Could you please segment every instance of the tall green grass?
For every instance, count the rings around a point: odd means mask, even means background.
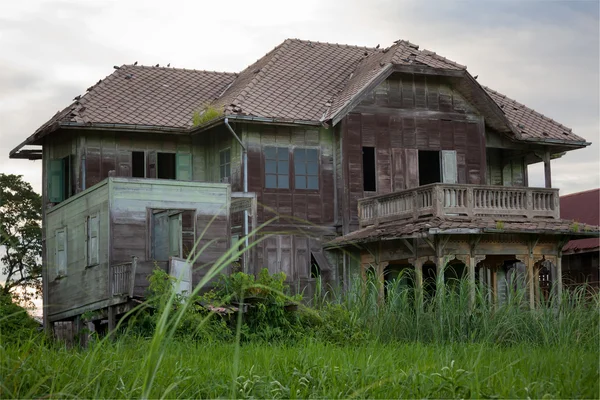
[[[148,337],[138,336],[135,325],[120,327],[120,336],[93,339],[87,348],[72,348],[34,336],[10,341],[0,337],[0,398],[66,397],[87,398],[210,398],[214,397],[247,398],[379,398],[402,397],[416,398],[513,397],[589,398],[598,397],[598,350],[600,318],[598,296],[586,299],[584,290],[564,293],[561,299],[552,298],[538,309],[530,310],[523,293],[511,293],[508,302],[498,307],[488,302],[486,292],[477,287],[474,304],[469,301],[469,284],[466,280],[447,287],[441,285],[434,296],[421,299],[419,291],[401,285],[398,281],[387,286],[385,300],[381,299],[379,283],[354,280],[347,292],[324,293],[320,284],[310,306],[301,306],[298,311],[298,323],[290,326],[296,333],[274,341],[256,336],[256,340],[241,341],[245,322],[241,314],[237,314],[232,334],[221,337],[180,337],[177,332],[195,308],[194,299],[205,286],[242,254],[235,245],[207,269],[205,276],[186,300],[172,293],[162,299],[154,318],[153,331]],[[199,315],[193,320],[198,329],[208,326],[215,315]],[[192,253],[201,253],[209,244]],[[142,307],[130,315],[142,312]]]

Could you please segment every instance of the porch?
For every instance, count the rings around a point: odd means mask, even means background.
[[[397,221],[407,223],[430,217],[458,216],[467,217],[503,217],[525,219],[542,218],[559,219],[560,214],[558,189],[519,187],[509,187],[462,184],[449,184],[435,183],[410,189],[358,200],[359,227],[364,227]]]
[[[554,296],[559,300],[562,294],[562,247],[570,238],[599,236],[598,227],[559,219],[559,202],[558,189],[436,183],[407,190],[361,199],[358,203],[359,229],[330,242],[327,248],[341,250],[345,257],[354,256],[355,273],[365,279],[369,273],[380,283],[381,297],[385,296],[385,284],[396,276],[408,273],[415,288],[423,296],[451,280],[465,278],[468,282],[470,303],[474,302],[477,288],[481,289],[489,300],[499,304],[504,302],[512,289],[522,289],[531,308]]]

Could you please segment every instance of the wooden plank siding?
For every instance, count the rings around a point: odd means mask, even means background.
[[[111,225],[111,262],[115,264],[130,261],[132,256],[138,257],[139,263],[146,265],[154,263],[150,247],[152,231],[151,220],[153,210],[191,210],[195,216],[195,230],[191,221],[187,221],[188,212],[183,220],[183,231],[193,230],[198,246],[198,250],[206,246],[201,252],[197,251],[194,266],[192,283],[196,285],[206,273],[208,267],[222,255],[230,246],[230,235],[229,206],[231,193],[229,185],[214,183],[196,183],[171,180],[125,179],[115,179],[110,181]],[[142,267],[136,275],[135,287],[138,292],[147,286],[147,271]]]
[[[456,150],[458,183],[485,184],[487,175],[486,170],[485,133],[483,120],[474,107],[467,102],[449,83],[440,78],[405,74],[394,74],[360,102],[343,120],[341,130],[344,190],[342,202],[344,215],[344,233],[358,229],[357,201],[361,198],[419,186],[418,150],[440,151],[445,150]],[[376,192],[365,192],[363,185],[363,147],[375,147]]]
[[[46,215],[45,227],[46,235],[45,263],[46,269],[44,276],[48,283],[47,288],[47,301],[44,305],[49,316],[74,308],[106,299],[108,294],[109,234],[109,204],[108,185],[104,182],[77,196],[71,198],[52,208]],[[98,264],[88,266],[86,251],[87,243],[86,220],[90,215],[99,215]],[[56,230],[66,229],[67,265],[65,277],[57,277],[55,254],[56,246]]]

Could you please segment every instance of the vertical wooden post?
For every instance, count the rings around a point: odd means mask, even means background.
[[[468,259],[469,263],[468,268],[469,293],[469,305],[471,310],[473,310],[475,303],[475,298],[476,294],[475,290],[476,286],[475,281],[475,269],[476,259],[474,256],[470,255]]]
[[[416,299],[418,309],[422,311],[423,303],[423,298],[424,294],[423,285],[423,258],[416,258],[413,263],[415,272]]]
[[[524,262],[526,266],[528,277],[528,283],[529,291],[528,289],[530,308],[535,309],[534,276],[534,267],[533,263],[534,263],[533,257],[528,256],[522,256]]]
[[[562,299],[563,284],[562,281],[562,253],[561,249],[559,249],[558,254],[556,258],[556,282],[552,282],[556,284],[556,293],[558,297],[558,303],[560,306]]]
[[[108,306],[108,331],[107,333],[109,336],[113,334],[116,327],[116,311],[115,306]]]
[[[545,186],[546,188],[550,188],[552,187],[551,176],[551,169],[550,154],[549,150],[546,150],[543,155],[544,168],[545,180]]]

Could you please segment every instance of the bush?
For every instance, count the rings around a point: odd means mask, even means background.
[[[3,342],[12,342],[30,338],[33,335],[38,334],[39,323],[34,320],[27,312],[24,308],[14,303],[12,297],[8,294],[0,293],[0,340]]]

